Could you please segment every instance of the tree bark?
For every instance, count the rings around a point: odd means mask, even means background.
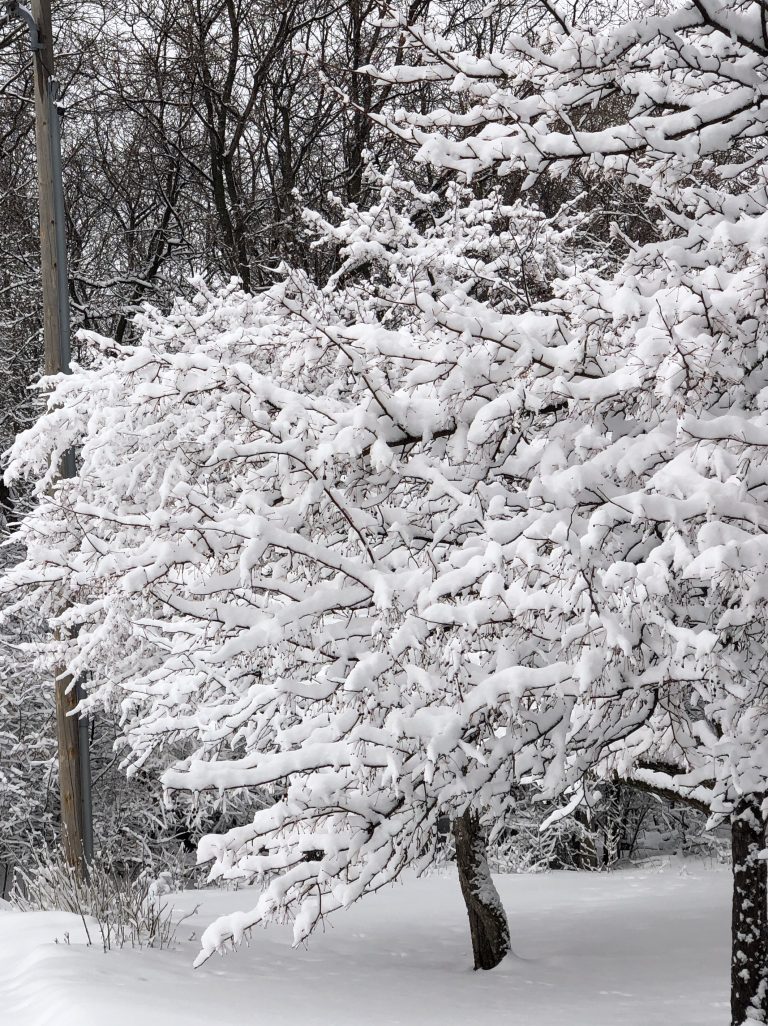
[[[743,798],[732,814],[732,859],[733,881],[732,916],[731,999],[731,1026],[768,1022],[768,868],[765,860],[758,857],[765,845],[765,828],[758,797]]]
[[[510,950],[509,928],[505,912],[488,867],[485,843],[476,813],[468,810],[453,822],[453,828],[456,850],[456,858],[461,888],[468,914],[474,959],[474,968],[488,970],[498,965]]]

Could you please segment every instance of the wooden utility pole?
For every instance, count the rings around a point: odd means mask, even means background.
[[[53,375],[70,371],[70,332],[65,213],[61,167],[61,152],[57,88],[54,72],[53,40],[50,0],[30,0],[30,9],[13,0],[6,4],[9,17],[23,21],[27,26],[34,67],[34,86],[43,304],[45,373]],[[83,873],[92,855],[92,839],[88,721],[73,714],[81,695],[77,682],[61,668],[57,668],[55,678],[62,844],[68,862]],[[74,451],[69,450],[61,462],[60,477],[72,477],[75,473]]]
[[[60,168],[59,138],[54,79],[54,64],[50,4],[49,0],[31,0],[31,14],[37,30],[37,41],[34,53],[34,88],[41,252],[41,268],[44,310],[45,372],[49,375],[69,371],[69,343],[68,289],[66,263],[63,267],[58,238],[66,228],[62,222],[63,210],[57,209],[56,194],[61,188],[60,179],[57,183],[56,165]]]

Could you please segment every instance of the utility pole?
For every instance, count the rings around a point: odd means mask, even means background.
[[[30,9],[15,0],[6,1],[8,20],[17,19],[25,22],[33,55],[37,166],[38,172],[42,291],[43,295],[45,374],[50,375],[70,372],[70,332],[65,213],[63,192],[57,82],[55,78],[50,0],[31,0]],[[88,718],[73,715],[82,693],[78,683],[60,667],[55,671],[55,685],[62,842],[67,862],[84,873],[93,853]],[[59,473],[64,479],[75,476],[75,454],[70,449],[63,458]]]

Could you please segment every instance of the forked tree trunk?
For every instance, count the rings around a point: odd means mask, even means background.
[[[488,867],[485,842],[476,814],[469,810],[453,822],[457,866],[461,888],[468,914],[474,958],[474,968],[488,970],[498,965],[510,950],[509,928],[505,912]]]
[[[768,868],[765,860],[758,857],[765,846],[765,826],[760,809],[760,800],[754,797],[741,800],[732,816],[732,858],[733,880],[732,915],[731,998],[731,1026],[768,1022]]]

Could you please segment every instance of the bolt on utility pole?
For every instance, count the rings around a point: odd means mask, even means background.
[[[61,150],[57,83],[54,77],[53,45],[50,0],[31,0],[30,9],[15,0],[6,0],[7,17],[25,22],[33,56],[36,146],[38,174],[42,289],[43,293],[45,373],[51,375],[70,372],[70,329],[65,214],[61,162]],[[78,683],[59,667],[55,681],[62,842],[66,860],[83,873],[93,854],[93,844],[88,719],[72,714],[82,694]],[[69,449],[62,461],[59,476],[66,478],[75,476],[75,453]]]

